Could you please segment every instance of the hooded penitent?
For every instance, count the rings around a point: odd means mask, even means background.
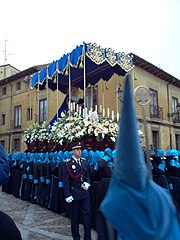
[[[124,95],[123,99],[118,138],[116,146],[116,150],[115,165],[110,185],[107,193],[101,205],[101,210],[105,216],[116,230],[118,234],[118,240],[122,239],[129,240],[151,240],[155,239],[162,240],[178,240],[180,236],[180,225],[176,214],[176,210],[169,193],[166,189],[162,188],[152,180],[145,162],[142,150],[140,145],[140,141],[137,130],[137,122],[131,85],[131,80],[129,75],[126,75],[125,80]]]

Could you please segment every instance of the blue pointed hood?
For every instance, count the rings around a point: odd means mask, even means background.
[[[141,189],[145,188],[147,180],[149,177],[149,172],[145,162],[140,143],[140,139],[138,133],[138,129],[136,115],[135,111],[133,93],[131,87],[131,79],[129,74],[127,74],[125,80],[124,94],[123,98],[121,115],[120,119],[119,132],[118,138],[116,146],[116,152],[115,163],[116,167],[114,173],[114,177],[118,182],[121,181],[126,183],[132,187],[140,190]]]
[[[133,97],[129,75],[127,75],[125,79],[124,97],[123,98],[122,109],[120,121],[119,135],[116,146],[116,153],[114,170],[107,193],[101,204],[100,208],[105,217],[107,218],[117,232],[118,239],[149,240],[155,239],[162,240],[170,240],[179,239],[180,233],[180,227],[175,208],[169,192],[155,183],[150,177],[149,171],[145,163],[142,150],[141,151],[140,140],[138,134],[136,115],[133,101]]]

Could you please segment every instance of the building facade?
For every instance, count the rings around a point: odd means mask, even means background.
[[[24,130],[35,122],[41,123],[44,121],[50,122],[55,115],[65,99],[67,94],[46,87],[42,90],[38,87],[30,88],[30,75],[41,70],[43,66],[35,66],[11,76],[5,78],[0,81],[0,116],[1,120],[0,127],[0,142],[4,147],[6,152],[22,151],[26,150],[26,145],[23,141],[23,136]],[[180,148],[180,111],[178,108],[180,101],[180,81],[169,74],[158,68],[150,63],[135,55],[134,58],[134,67],[131,71],[133,82],[133,88],[144,86],[149,90],[150,96],[150,102],[145,108],[149,143],[156,148],[160,147],[164,150],[171,148]],[[95,86],[89,85],[86,90],[86,107],[95,109],[96,104],[100,110],[100,104],[105,109],[109,109],[110,115],[113,110],[115,113],[115,117],[120,113],[123,90],[123,77],[115,74],[107,81],[99,80]],[[83,92],[84,91],[72,86],[71,93],[73,101],[77,102],[83,98]],[[140,128],[144,133],[144,125],[142,111],[142,107],[136,102],[136,109]]]
[[[10,76],[14,75],[19,72],[20,72],[19,70],[9,64],[4,64],[6,65],[1,65],[0,68],[0,80],[4,79]]]

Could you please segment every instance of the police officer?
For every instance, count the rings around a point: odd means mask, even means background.
[[[71,158],[66,160],[64,165],[63,178],[63,182],[65,198],[66,202],[70,204],[71,212],[71,229],[73,240],[80,240],[79,227],[80,219],[79,217],[81,213],[84,227],[84,240],[91,240],[90,207],[90,197],[89,193],[90,181],[88,169],[88,165],[87,160],[81,157],[81,148],[81,142],[75,142],[71,144],[71,149],[73,154]]]

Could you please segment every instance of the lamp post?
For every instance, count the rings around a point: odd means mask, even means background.
[[[118,99],[122,102],[123,95],[123,91],[120,86],[117,91]]]

